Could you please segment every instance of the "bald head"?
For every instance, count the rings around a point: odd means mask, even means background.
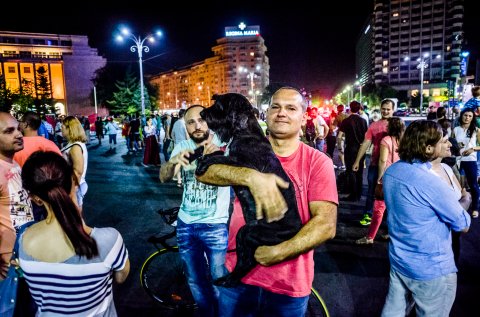
[[[11,163],[14,153],[23,149],[23,136],[19,128],[19,123],[13,116],[8,113],[4,112],[0,112],[0,158]]]

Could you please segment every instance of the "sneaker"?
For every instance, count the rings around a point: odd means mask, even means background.
[[[363,237],[355,241],[355,244],[360,245],[364,245],[373,244],[374,242],[374,240],[372,239],[370,239],[366,237]]]
[[[390,238],[389,234],[381,234],[380,237],[384,240],[389,240]]]
[[[343,171],[346,170],[346,167],[343,165],[338,168],[338,169]]]
[[[338,169],[338,165],[337,167],[334,163],[333,165],[334,169]]]
[[[365,213],[359,223],[363,226],[365,226],[370,225],[371,221],[371,216],[367,213]]]
[[[148,167],[148,165],[147,165],[142,162],[141,161],[141,165],[144,167]]]
[[[473,211],[472,214],[472,218],[478,218],[479,216],[479,212],[477,211]]]

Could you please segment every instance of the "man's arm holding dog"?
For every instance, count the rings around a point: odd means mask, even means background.
[[[314,201],[309,203],[309,207],[312,217],[301,229],[294,237],[277,245],[271,246],[262,246],[258,247],[255,253],[255,258],[261,265],[268,266],[273,265],[298,256],[316,247],[326,241],[333,238],[336,232],[337,214],[337,204],[326,201]]]
[[[172,179],[174,175],[178,172],[181,166],[185,166],[189,164],[188,156],[193,153],[193,150],[185,150],[170,158],[170,159],[166,164],[162,164],[159,174],[159,180],[163,183]]]
[[[287,205],[284,198],[279,189],[280,188],[288,188],[290,184],[274,174],[270,174],[262,173],[250,168],[242,167],[237,167],[220,164],[215,164],[208,167],[207,171],[201,175],[196,175],[197,179],[203,183],[220,186],[245,186],[249,188],[255,200],[257,213],[257,219],[261,219],[265,216],[268,222],[276,221],[282,218],[287,210]]]

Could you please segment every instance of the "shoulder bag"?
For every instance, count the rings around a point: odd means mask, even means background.
[[[19,284],[25,281],[22,276],[20,268],[14,265],[10,264],[5,280],[0,281],[0,316],[5,317],[13,317],[15,312],[17,299],[17,294],[20,290],[19,289]],[[20,237],[27,228],[36,222],[32,221],[21,226],[18,231],[17,236],[12,254],[11,260],[14,260],[18,258],[19,240]],[[22,302],[20,306],[26,306],[27,302],[26,304],[22,298]],[[28,292],[28,296],[32,297]],[[33,299],[29,302],[33,303]]]

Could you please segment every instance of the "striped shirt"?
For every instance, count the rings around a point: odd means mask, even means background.
[[[117,316],[113,301],[112,286],[112,272],[122,270],[128,258],[128,252],[118,231],[113,228],[93,228],[91,235],[96,242],[99,252],[97,257],[90,259],[83,257],[74,256],[61,263],[49,263],[36,260],[24,252],[22,244],[24,242],[20,238],[19,255],[19,261],[33,298],[38,306],[37,316]]]

